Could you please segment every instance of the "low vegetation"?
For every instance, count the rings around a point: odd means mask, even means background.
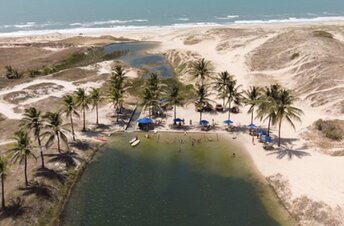
[[[293,60],[300,57],[300,53],[298,52],[296,52],[291,55],[291,60]]]
[[[47,75],[58,72],[64,70],[77,67],[81,67],[93,64],[104,61],[111,60],[115,59],[126,54],[129,51],[115,51],[111,53],[105,53],[103,49],[99,47],[94,48],[90,48],[84,51],[74,53],[65,59],[53,65],[46,65],[40,68],[36,68],[26,71],[20,72],[9,65],[5,67],[6,71],[5,76],[8,79],[19,79],[23,77],[29,77],[34,78],[34,77]]]
[[[328,138],[335,141],[340,141],[343,139],[344,133],[343,129],[339,126],[338,125],[338,121],[336,120],[324,120],[320,119],[316,121],[315,124],[317,130],[322,132],[323,135]]]
[[[317,37],[328,38],[332,39],[334,38],[333,34],[330,33],[326,31],[318,30],[319,31],[314,31],[313,34],[313,36]]]

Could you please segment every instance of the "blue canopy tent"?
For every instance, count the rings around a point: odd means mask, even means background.
[[[234,123],[234,122],[230,120],[226,120],[225,119],[224,124],[229,125]]]
[[[263,130],[258,130],[257,133],[257,135],[262,136],[262,135],[266,135],[266,132]]]
[[[183,119],[178,118],[174,119],[175,120],[173,121],[178,123],[184,121],[182,120]]]
[[[272,138],[268,136],[264,135],[263,135],[261,139],[263,142],[268,143],[272,142]]]
[[[200,123],[202,126],[207,126],[209,123],[209,121],[205,120],[201,120]]]
[[[138,120],[136,121],[140,124],[148,124],[153,123],[152,119],[146,117]]]
[[[247,127],[250,129],[256,129],[258,127],[254,124],[249,124]]]

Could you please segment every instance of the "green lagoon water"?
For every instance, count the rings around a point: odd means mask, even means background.
[[[260,226],[288,225],[288,219],[276,201],[267,185],[261,182],[254,170],[247,154],[234,144],[230,143],[222,137],[215,134],[199,135],[193,134],[186,136],[182,134],[164,134],[152,135],[149,140],[144,138],[144,134],[138,134],[142,142],[135,148],[130,147],[128,142],[131,138],[126,135],[116,135],[98,154],[93,162],[89,164],[81,179],[74,189],[61,217],[61,225],[69,226],[84,225],[110,225],[167,226],[194,226],[223,225],[238,226]],[[199,140],[199,144],[196,140],[192,146],[192,139]],[[235,151],[236,157],[231,156]]]

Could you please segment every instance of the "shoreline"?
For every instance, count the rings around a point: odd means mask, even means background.
[[[276,21],[271,22],[265,21],[249,21],[242,23],[230,23],[226,24],[206,23],[181,24],[161,26],[136,26],[110,27],[89,28],[85,27],[81,28],[52,29],[48,30],[34,30],[6,32],[0,33],[0,39],[13,38],[33,37],[53,35],[60,35],[60,38],[79,36],[90,36],[113,35],[136,34],[142,32],[147,33],[170,32],[183,31],[193,29],[203,29],[220,28],[227,29],[234,28],[238,29],[255,28],[268,28],[272,29],[276,28],[299,27],[324,26],[344,26],[344,17],[340,20],[308,21],[284,21],[286,22]]]

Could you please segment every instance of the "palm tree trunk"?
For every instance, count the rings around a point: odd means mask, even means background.
[[[97,127],[99,123],[98,108],[98,104],[96,104],[96,123]]]
[[[252,108],[251,119],[251,124],[253,124],[253,122],[254,112]]]
[[[44,157],[41,143],[40,136],[38,135],[37,139],[40,150],[41,159],[42,165],[43,170],[45,167],[44,161]]]
[[[221,106],[225,107],[225,102],[226,98],[224,96],[223,101],[223,105]]]
[[[271,117],[270,115],[268,122],[268,128],[267,135],[270,136],[270,131],[271,121]]]
[[[174,106],[174,126],[176,123],[176,103]]]
[[[72,114],[70,115],[71,125],[72,133],[73,141],[75,141],[75,136],[74,127]]]
[[[86,131],[85,120],[85,108],[83,108],[83,127],[82,131],[85,132]]]
[[[231,114],[231,102],[229,99],[228,103],[229,102],[228,116],[228,120],[230,120]]]
[[[1,177],[2,192],[2,209],[6,208],[5,207],[5,196],[4,191],[5,193],[4,186],[4,180],[5,178],[3,174]]]
[[[202,114],[203,110],[201,108],[200,113],[200,122],[198,123],[201,123],[202,119]]]
[[[58,132],[56,132],[56,134],[58,142],[58,152],[61,153],[60,140],[60,138]]]
[[[279,124],[279,130],[278,137],[279,135],[278,143],[279,148],[281,144],[281,131],[282,119],[281,117]]]
[[[118,104],[116,106],[116,122],[120,121],[119,120],[119,117]]]
[[[25,185],[28,186],[27,171],[27,157],[25,154],[25,163],[24,161],[25,164],[24,169],[25,181]]]

